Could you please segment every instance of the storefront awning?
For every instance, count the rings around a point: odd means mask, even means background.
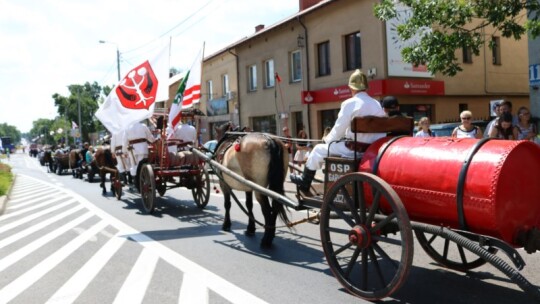
[[[445,95],[444,81],[412,79],[379,79],[370,81],[369,84],[368,94],[371,96],[384,96],[391,95],[400,96],[405,95],[428,96],[438,96]],[[350,91],[347,85],[334,87],[311,91],[302,91],[302,103],[306,104],[313,103],[338,102],[351,97]]]

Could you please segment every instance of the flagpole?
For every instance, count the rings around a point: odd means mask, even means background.
[[[200,115],[197,119],[196,124],[197,143],[196,147],[197,146],[201,143],[200,136],[201,136],[200,132],[200,128],[201,120]],[[205,49],[205,41],[203,41],[203,43],[201,59],[200,66],[201,64],[200,71],[201,71],[200,76],[200,83],[202,88],[202,83],[203,75],[202,77],[204,55]],[[201,102],[199,100],[198,107],[200,111],[200,106]],[[195,121],[195,117],[194,115],[194,119]]]

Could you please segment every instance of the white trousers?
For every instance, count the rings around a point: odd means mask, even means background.
[[[130,172],[132,176],[135,176],[137,173],[137,168],[140,161],[148,157],[148,154],[134,154],[135,162],[131,165]]]
[[[315,171],[321,169],[324,162],[324,158],[331,156],[337,156],[349,158],[354,158],[355,152],[351,150],[345,146],[345,142],[333,142],[335,143],[328,144],[324,143],[316,145],[310,153],[305,165],[307,169]],[[361,157],[361,152],[356,156]]]

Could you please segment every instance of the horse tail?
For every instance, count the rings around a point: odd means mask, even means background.
[[[284,158],[284,149],[282,145],[278,143],[275,139],[269,139],[269,145],[270,161],[269,163],[268,172],[269,190],[276,192],[283,195],[284,193],[285,173],[283,164]],[[282,203],[278,202],[277,200],[273,199],[272,203],[274,207],[278,212],[278,214],[284,223],[289,224],[290,222],[288,218],[286,210]]]

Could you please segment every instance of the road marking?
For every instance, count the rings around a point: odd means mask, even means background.
[[[200,281],[199,278],[195,277],[188,273],[184,273],[182,281],[182,285],[180,290],[179,299],[178,303],[182,304],[199,303],[208,303],[209,299],[208,290],[205,283]]]
[[[43,221],[17,233],[13,234],[8,237],[4,239],[0,240],[0,248],[2,248],[35,232],[40,230],[45,227],[60,220],[69,215],[74,213],[79,210],[83,209],[83,206],[78,205],[57,215],[44,221]]]
[[[144,248],[138,258],[130,273],[124,282],[113,303],[117,304],[132,303],[142,303],[144,297],[147,289],[152,277],[159,258],[155,253],[145,248]]]
[[[23,247],[0,260],[0,271],[2,271],[39,248],[59,236],[65,233],[71,229],[82,223],[94,215],[88,212],[62,226],[57,229],[30,243]]]
[[[103,246],[61,287],[46,303],[73,303],[91,282],[112,257],[120,248],[125,243],[126,239],[116,234]]]
[[[0,229],[0,233],[16,227],[36,219],[46,214],[53,212],[77,201],[73,199],[64,202],[53,206],[36,213],[24,217],[18,220],[2,226]],[[9,213],[1,217],[0,218],[0,222],[17,215],[25,212],[12,212],[14,213]],[[49,202],[49,204],[53,202],[57,202],[56,199],[55,201]],[[27,211],[25,210],[19,210],[22,211]]]
[[[50,193],[52,194],[38,196],[34,199],[28,200],[25,199],[27,198],[16,200],[18,201],[9,201],[10,203],[8,207],[6,208],[9,210],[19,209],[29,205],[33,205],[34,203],[39,202],[45,200],[53,199],[66,198],[67,196],[60,194],[60,195],[56,193]],[[21,203],[17,202],[21,201]]]
[[[129,226],[101,209],[82,196],[70,190],[54,185],[50,186],[56,188],[61,192],[66,194],[73,198],[90,211],[83,216],[87,219],[95,215],[111,226],[117,229],[119,235],[125,238],[129,238],[141,245],[147,253],[155,258],[160,258],[182,272],[188,281],[188,286],[194,282],[200,282],[200,285],[204,286],[204,291],[195,292],[184,290],[184,292],[189,292],[187,296],[181,295],[181,298],[208,297],[208,291],[211,290],[231,303],[245,303],[254,304],[266,302],[252,294],[229,282],[221,277],[193,262],[171,249]],[[0,260],[0,272],[6,268],[42,246],[58,236],[79,225],[72,223],[76,221],[85,221],[79,218],[20,249],[7,257]],[[8,296],[16,296],[23,291],[20,276],[16,283],[14,282],[0,291],[0,303],[6,299],[10,297],[4,298],[4,294]],[[32,177],[23,175],[25,179],[33,180],[39,183],[47,183]],[[14,292],[8,291],[10,286],[17,288]],[[36,273],[39,274],[44,268],[39,268]],[[141,292],[146,292],[146,288],[141,288]],[[89,235],[86,240],[91,239]],[[27,288],[31,285],[29,285],[23,288]],[[86,231],[83,235],[87,235]]]
[[[100,221],[82,234],[78,236],[45,259],[40,263],[25,273],[0,290],[0,298],[3,303],[9,302],[25,290],[32,286],[32,285],[48,272],[60,263],[67,257],[85,243],[90,238],[109,225],[104,221]]]
[[[47,198],[55,196],[54,189],[50,189],[52,190],[45,192],[47,193],[38,192],[30,194],[32,195],[18,196],[10,196],[10,203],[16,204],[20,204],[20,202],[33,202],[38,201],[44,198]]]

